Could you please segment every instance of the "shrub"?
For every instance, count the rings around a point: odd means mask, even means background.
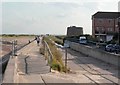
[[[54,70],[61,71],[61,69],[60,64],[56,63],[52,63],[52,69]]]
[[[58,51],[56,46],[55,43],[48,39],[50,38],[46,37],[44,39],[48,44],[50,49],[53,56],[51,65],[52,69],[57,70],[61,72],[62,71],[64,71],[63,67],[64,69],[64,67],[62,59],[62,54]]]

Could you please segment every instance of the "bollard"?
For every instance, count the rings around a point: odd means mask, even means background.
[[[28,42],[30,43],[32,41],[29,40]]]
[[[15,42],[15,55],[16,57],[17,49],[17,39]]]
[[[12,58],[14,55],[14,41],[12,41]]]
[[[17,40],[15,41],[16,40],[12,41],[12,57],[16,55],[15,52],[17,49]]]

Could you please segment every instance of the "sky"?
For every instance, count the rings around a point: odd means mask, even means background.
[[[99,11],[104,11],[117,12],[118,10],[118,4],[119,0],[2,0],[2,3],[0,3],[0,11],[1,9],[0,16],[0,27],[2,28],[0,33],[5,34],[50,34],[65,35],[67,32],[67,27],[72,26],[84,27],[83,28],[84,34],[92,34],[92,21],[91,19],[92,15]]]

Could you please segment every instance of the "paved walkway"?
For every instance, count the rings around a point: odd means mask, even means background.
[[[69,75],[73,80],[74,81],[77,83],[89,83],[93,82],[97,84],[99,84],[104,83],[104,84],[108,83],[108,85],[111,84],[119,83],[120,85],[120,79],[118,78],[119,72],[119,71],[118,67],[116,67],[112,65],[106,63],[91,57],[86,56],[81,54],[80,53],[70,49],[68,49],[68,66],[74,74],[71,74]],[[61,49],[59,49],[63,55],[63,61],[65,57],[64,54],[65,56],[65,51]]]
[[[36,42],[35,41],[31,43],[16,53],[18,54],[17,59],[17,67],[18,79],[17,83],[36,83],[34,82],[39,83],[43,83],[42,79],[41,79],[40,75],[37,74],[49,73],[50,68],[48,68],[50,67],[46,65],[46,62],[44,58],[39,52],[39,50],[40,46],[37,46]]]
[[[105,83],[102,85],[107,85],[111,84],[114,85],[114,84],[119,82],[118,76],[118,68],[95,59],[81,54],[72,50],[68,50],[68,67],[70,67],[71,71],[71,73],[66,73],[68,74],[62,73],[61,73],[54,71],[50,72],[50,68],[51,67],[47,66],[47,62],[45,60],[44,56],[39,53],[39,50],[40,46],[37,46],[36,42],[34,41],[16,53],[19,55],[17,56],[15,62],[16,60],[17,73],[15,76],[15,83],[42,83],[46,85],[48,84],[46,83],[83,83],[87,84],[94,83],[94,85],[98,85],[102,83]],[[64,59],[64,50],[60,49],[60,50],[63,55],[63,61]]]
[[[39,50],[40,46],[37,46],[36,41],[33,42],[22,49],[16,53],[18,54],[18,55],[16,59],[17,63],[17,74],[15,78],[16,78],[15,83],[44,83],[42,84],[49,83],[74,83],[71,79],[69,80],[62,77],[59,77],[58,75],[59,73],[50,72],[50,68],[51,67],[47,66],[47,62],[45,60],[44,56],[39,53]]]

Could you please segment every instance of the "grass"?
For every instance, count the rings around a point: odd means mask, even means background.
[[[55,43],[63,45],[63,40],[65,36],[55,36],[51,35],[47,37],[50,37],[48,38],[54,41]]]
[[[44,39],[48,44],[52,54],[53,54],[53,58],[51,64],[52,69],[55,70],[59,71],[60,72],[65,72],[66,69],[65,69],[62,59],[62,55],[58,49],[57,51],[57,48],[55,44],[55,43],[50,40],[51,38],[49,37],[45,37]],[[52,38],[53,39],[53,36]]]
[[[4,34],[0,35],[0,36],[5,37],[21,37],[30,36],[34,36],[36,35],[28,34]]]

